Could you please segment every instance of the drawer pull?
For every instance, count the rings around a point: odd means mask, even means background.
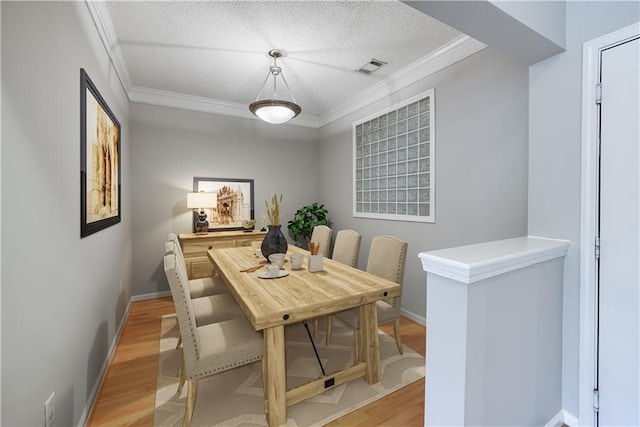
[[[211,245],[207,248],[210,250],[214,247]]]

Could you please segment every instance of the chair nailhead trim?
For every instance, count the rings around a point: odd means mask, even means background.
[[[232,363],[216,369],[203,372],[196,374],[188,379],[195,379],[211,375],[216,373],[221,372],[232,369],[232,368],[244,365],[261,360],[264,357],[260,356],[251,358]]]

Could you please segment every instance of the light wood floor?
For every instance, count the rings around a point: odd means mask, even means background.
[[[113,358],[108,370],[87,425],[92,426],[153,426],[153,421],[160,334],[160,322],[163,315],[175,312],[171,297],[133,303]],[[341,418],[327,425],[336,427],[379,426],[422,426],[424,418],[424,378]],[[425,327],[407,318],[401,317],[402,343],[425,356]],[[381,327],[392,336],[392,323]]]

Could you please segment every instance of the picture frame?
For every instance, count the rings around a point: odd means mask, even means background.
[[[246,230],[242,224],[242,220],[254,220],[254,179],[226,178],[193,177],[193,191],[198,192],[203,191],[216,193],[217,207],[209,209],[204,209],[209,223],[209,232],[242,230]],[[197,215],[194,210],[194,233],[195,231],[195,222]]]
[[[80,189],[81,211],[81,237],[85,237],[121,222],[121,127],[119,122],[84,69],[80,69]]]

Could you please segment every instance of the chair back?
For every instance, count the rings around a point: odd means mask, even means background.
[[[168,254],[164,256],[164,269],[170,288],[176,310],[180,332],[183,343],[185,360],[197,360],[199,357],[199,351],[200,345],[198,335],[196,331],[197,326],[194,311],[192,307],[186,270],[178,260],[176,254]]]
[[[310,241],[319,244],[320,248],[318,253],[324,255],[322,256],[327,257],[331,241],[332,233],[332,229],[325,225],[319,225],[314,227],[312,233]]]
[[[361,240],[361,235],[353,230],[347,229],[338,231],[336,236],[332,255],[332,259],[355,268],[357,267],[358,258]]]
[[[186,271],[186,264],[183,253],[181,249],[180,244],[173,241],[167,241],[165,244],[165,255],[170,254],[175,254],[177,262],[184,266]]]
[[[375,236],[372,241],[369,254],[366,271],[377,276],[402,285],[405,266],[407,247],[407,243],[391,236]],[[394,307],[399,308],[400,297],[396,297],[386,301]]]

